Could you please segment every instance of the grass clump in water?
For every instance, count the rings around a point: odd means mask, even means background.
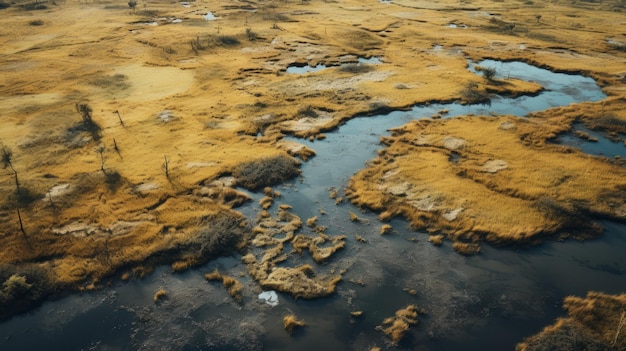
[[[295,315],[291,314],[286,316],[283,319],[283,325],[288,334],[291,335],[296,328],[306,326],[306,323],[303,321],[298,319]]]
[[[272,157],[268,157],[244,163],[240,165],[234,170],[233,174],[237,179],[240,186],[250,190],[255,190],[267,186],[275,185],[300,174],[299,162],[290,156],[282,155]]]

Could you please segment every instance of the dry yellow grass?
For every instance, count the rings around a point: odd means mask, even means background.
[[[156,291],[153,297],[154,302],[157,303],[167,299],[167,293],[165,289],[161,288],[160,289]]]
[[[307,325],[304,321],[300,320],[294,315],[290,314],[291,315],[284,316],[283,319],[283,325],[288,334],[291,335],[296,328],[302,327]]]
[[[216,268],[213,272],[204,274],[204,278],[208,281],[221,281],[227,289],[228,293],[236,302],[241,303],[243,302],[243,294],[242,296],[243,289],[243,285],[236,279],[230,276],[221,274]]]
[[[381,325],[376,327],[376,330],[380,331],[389,337],[392,341],[395,344],[399,343],[409,329],[411,325],[415,325],[419,322],[417,318],[419,314],[423,314],[426,313],[415,305],[409,305],[404,308],[397,311],[393,317],[386,318]]]
[[[388,234],[392,232],[393,228],[391,225],[387,224],[383,224],[381,227],[380,235],[384,235]]]

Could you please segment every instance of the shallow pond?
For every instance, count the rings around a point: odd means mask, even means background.
[[[428,311],[396,349],[402,350],[512,350],[515,344],[560,316],[562,299],[568,295],[584,295],[589,289],[613,293],[626,291],[626,263],[622,258],[626,243],[626,225],[605,222],[606,233],[598,239],[587,241],[548,242],[536,248],[519,250],[484,247],[480,255],[467,258],[453,252],[449,243],[436,247],[427,242],[427,235],[409,230],[403,220],[392,220],[393,233],[380,236],[381,224],[373,213],[362,211],[348,203],[335,204],[328,191],[335,189],[341,194],[350,176],[376,154],[379,139],[388,129],[418,118],[429,117],[447,109],[444,118],[467,113],[524,115],[529,112],[576,101],[603,99],[604,95],[591,79],[577,76],[560,75],[519,63],[502,63],[487,61],[479,65],[496,65],[499,73],[539,82],[547,91],[535,97],[495,98],[490,105],[432,104],[428,106],[416,106],[412,110],[350,120],[322,141],[295,140],[315,149],[318,155],[302,165],[303,177],[276,187],[283,194],[278,202],[293,205],[293,211],[303,219],[318,216],[318,224],[328,227],[327,235],[347,235],[346,247],[324,265],[314,265],[319,272],[348,269],[334,296],[310,301],[296,300],[286,294],[278,294],[278,305],[273,307],[258,301],[259,287],[247,275],[238,257],[225,257],[183,274],[173,275],[164,267],[142,281],[122,283],[95,293],[71,296],[45,305],[29,314],[19,316],[0,325],[0,350],[68,350],[73,349],[124,350],[366,350],[373,346],[387,347],[386,337],[374,330],[383,320],[408,304],[415,303]],[[216,269],[240,279],[244,286],[244,305],[235,304],[220,283],[206,283],[201,274]],[[292,312],[309,324],[289,337],[282,327],[282,317]],[[239,209],[253,221],[260,209],[256,201]],[[168,291],[168,299],[156,305],[152,299],[159,287]],[[308,256],[291,255],[287,264],[312,262]],[[362,219],[357,222],[349,221],[351,211]],[[352,311],[364,311],[361,317],[350,317]],[[356,233],[366,239],[367,243],[356,242]],[[311,234],[312,229],[304,228],[302,232]],[[261,194],[251,194],[257,201]]]
[[[286,73],[291,74],[302,74],[321,71],[327,68],[331,68],[323,64],[319,64],[315,66],[305,65],[301,66],[297,65],[292,65],[286,68]],[[357,65],[365,64],[368,65],[374,65],[381,64],[384,62],[380,58],[376,57],[372,57],[368,58],[358,57],[357,60]],[[344,66],[350,64],[345,64],[338,67]]]
[[[565,133],[557,137],[555,141],[556,143],[575,147],[580,149],[587,154],[609,157],[626,157],[626,144],[623,140],[625,139],[623,135],[615,138],[610,138],[606,133],[590,130],[582,125],[576,124],[573,127],[573,132]],[[577,132],[582,132],[585,137],[581,137],[581,135],[576,135]]]

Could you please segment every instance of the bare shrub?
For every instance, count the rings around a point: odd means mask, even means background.
[[[254,41],[258,39],[258,34],[251,29],[252,28],[248,28],[250,27],[246,28],[246,35],[249,41]]]
[[[237,178],[239,186],[252,190],[258,189],[262,187],[278,184],[295,176],[300,174],[299,162],[290,156],[282,155],[272,157],[268,157],[253,161],[248,162],[241,164],[233,171],[233,175]]]
[[[101,139],[100,134],[101,127],[93,120],[92,113],[92,108],[86,103],[76,103],[75,105],[76,111],[80,114],[82,118],[82,122],[80,125],[72,127],[68,129],[68,139],[72,139],[75,133],[83,131],[89,132],[92,136],[93,140],[97,141]]]
[[[100,129],[100,128],[93,120],[92,113],[93,111],[91,107],[86,103],[78,103],[74,106],[76,106],[76,111],[80,113],[83,121],[83,126],[84,126],[86,130]]]
[[[201,51],[205,50],[209,48],[220,47],[230,47],[239,45],[241,42],[237,37],[228,35],[221,35],[216,35],[196,36],[196,38],[190,41],[190,45],[193,51],[197,54]]]
[[[216,42],[220,44],[228,46],[233,46],[238,45],[241,43],[240,42],[236,37],[227,35],[220,35],[216,37]]]
[[[496,68],[491,67],[475,66],[474,68],[477,72],[481,72],[486,79],[490,81],[492,81],[495,77],[497,73],[497,72]]]
[[[34,26],[40,26],[44,24],[44,21],[39,19],[37,20],[33,20],[29,22],[29,25]]]
[[[26,311],[43,302],[50,294],[54,293],[55,289],[51,284],[50,278],[47,272],[40,268],[32,267],[17,268],[11,265],[0,266],[0,321],[14,315]]]
[[[478,84],[474,82],[469,82],[462,91],[461,94],[464,101],[471,104],[477,103],[488,102],[489,100],[489,94],[480,88]]]
[[[250,230],[245,222],[245,218],[237,216],[229,212],[225,212],[217,215],[204,217],[200,222],[200,228],[195,237],[191,240],[190,245],[198,250],[200,258],[207,259],[215,257],[235,251],[238,247],[240,243],[244,242]]]

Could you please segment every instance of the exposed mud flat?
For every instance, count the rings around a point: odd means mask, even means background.
[[[323,142],[324,134],[357,115],[410,109],[417,104],[455,101],[486,102],[492,94],[529,97],[542,91],[542,82],[528,82],[500,72],[495,80],[479,77],[467,69],[469,59],[518,60],[565,73],[581,73],[596,79],[610,98],[598,104],[577,104],[533,118],[527,123],[512,119],[496,132],[509,137],[527,126],[528,159],[544,159],[547,141],[568,130],[575,121],[624,143],[624,59],[622,46],[624,25],[620,2],[543,4],[475,1],[470,4],[418,1],[319,3],[144,3],[132,9],[123,3],[99,2],[28,3],[19,1],[1,10],[4,17],[0,69],[0,142],[12,150],[11,163],[19,176],[18,190],[9,167],[0,182],[1,268],[3,318],[28,309],[52,295],[103,288],[112,282],[146,277],[157,266],[164,264],[179,272],[202,264],[221,254],[241,250],[256,256],[253,265],[264,261],[265,253],[252,244],[257,215],[238,215],[240,206],[256,196],[237,189],[251,179],[237,175],[245,164],[265,168],[288,155],[315,162],[313,144],[302,147],[282,140],[287,133]],[[371,268],[365,280],[383,276],[381,265],[394,266],[394,249],[387,254],[391,259],[375,263],[362,258],[349,262],[354,244],[364,244],[353,234],[325,227],[322,210],[310,214],[291,203],[302,222],[319,215],[309,233],[297,233],[264,269],[247,268],[259,275],[245,283],[251,288],[288,286],[293,277],[312,280],[321,297],[332,293],[351,300],[351,290],[341,289],[338,276],[360,282],[350,271],[357,263]],[[478,145],[461,134],[475,134],[488,125],[487,119],[462,119],[431,124],[449,127],[459,122],[465,130],[446,139],[453,130],[436,132],[445,136],[441,144],[451,155],[436,165],[466,168],[490,186],[489,179],[512,175],[520,167],[534,169],[538,163],[519,164],[519,158],[500,155],[468,161],[455,155]],[[530,207],[531,224],[517,230],[473,223],[450,230],[451,223],[467,223],[467,214],[483,207],[457,202],[440,210],[440,221],[427,224],[431,231],[446,230],[470,245],[476,233],[481,240],[524,234],[524,242],[546,225],[557,238],[569,224]],[[555,172],[553,179],[574,180],[589,193],[571,195],[565,184],[552,199],[568,202],[556,212],[620,218],[621,185],[596,186],[596,178]],[[239,345],[269,344],[257,336],[265,332],[253,310]],[[504,208],[519,209],[518,202],[536,200],[538,189],[498,189],[519,193],[503,201]],[[417,184],[386,174],[396,183],[383,185],[384,191],[398,197],[415,191]],[[603,179],[621,172],[622,161],[591,158],[588,164],[604,169]],[[309,327],[293,331],[305,340],[330,333],[312,332],[316,319],[304,316]],[[336,182],[330,169],[327,185],[337,187],[335,202],[341,206],[346,178]],[[300,75],[287,74],[288,66],[327,66],[324,70]],[[345,211],[342,219],[364,226],[377,219]],[[438,210],[438,199],[417,197],[419,210]],[[298,174],[289,166],[270,175],[273,182]],[[370,328],[364,328],[362,349],[381,341],[370,338]],[[381,58],[381,64],[358,66],[358,57]],[[268,281],[273,272],[295,267],[302,269]],[[404,301],[383,311],[385,317],[415,301]],[[200,323],[206,331],[232,326],[213,320],[210,325]],[[526,110],[511,106],[515,114],[525,115],[550,104]],[[452,312],[424,307],[443,320]],[[166,288],[171,303],[181,285]],[[150,337],[164,331],[156,318]],[[432,305],[455,301],[449,296],[426,303]],[[151,319],[150,309],[130,315]],[[80,104],[89,106],[89,119],[77,108]],[[436,274],[422,279],[437,286]],[[323,258],[319,263],[306,258],[309,253]],[[223,272],[238,279],[247,272]],[[369,319],[369,326],[379,325],[382,318]],[[484,110],[467,105],[468,114]],[[586,159],[578,151],[565,156]],[[352,173],[363,167],[362,161],[355,163]],[[425,136],[417,144],[434,143]],[[278,259],[287,254],[289,267]],[[375,240],[360,233],[359,238],[370,242]],[[433,112],[435,120],[446,113]],[[150,290],[150,300],[158,287]],[[418,343],[409,337],[408,345]]]

